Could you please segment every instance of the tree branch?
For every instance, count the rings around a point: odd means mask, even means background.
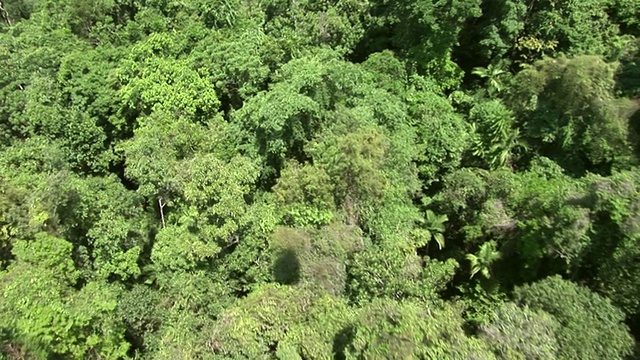
[[[166,226],[164,214],[164,212],[163,210],[166,205],[165,201],[164,203],[162,197],[158,197],[158,201],[160,214],[161,215],[162,227],[165,228]]]
[[[9,26],[13,25],[9,14],[4,7],[4,5],[0,0],[0,13]]]

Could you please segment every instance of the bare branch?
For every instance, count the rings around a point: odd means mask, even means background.
[[[2,16],[2,17],[6,22],[10,27],[12,24],[12,22],[9,14],[4,7],[3,1],[2,3],[0,0],[0,13]]]
[[[160,214],[161,215],[162,227],[165,228],[166,226],[164,214],[164,212],[163,210],[166,205],[165,201],[164,203],[162,197],[158,197],[158,201]]]

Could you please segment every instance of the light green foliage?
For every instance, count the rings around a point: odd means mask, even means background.
[[[23,128],[19,130],[31,135],[44,134],[53,141],[59,141],[60,147],[64,152],[65,160],[76,170],[84,171],[88,173],[105,173],[113,156],[106,145],[107,138],[103,128],[98,125],[98,119],[93,118],[74,107],[64,108],[64,99],[56,97],[58,93],[57,84],[45,78],[40,79],[34,79],[29,89],[25,91],[25,96],[28,100],[23,115],[29,128]],[[41,94],[55,94],[48,97]],[[62,123],[60,119],[66,120]]]
[[[355,255],[348,268],[350,281],[348,285],[354,301],[361,303],[381,297],[395,299],[413,298],[432,301],[438,298],[438,292],[443,290],[451,279],[458,265],[453,259],[444,262],[428,259],[422,259],[415,254],[415,250],[408,245],[399,242],[395,244],[396,248],[389,248],[383,245],[369,246],[363,251]]]
[[[335,204],[333,195],[334,190],[331,184],[331,179],[324,169],[316,166],[302,165],[296,162],[289,162],[282,171],[277,185],[273,188],[277,198],[278,204],[282,211],[285,224],[304,227],[309,226],[320,226],[328,223],[333,219]]]
[[[118,289],[109,285],[93,282],[86,284],[78,292],[74,289],[79,273],[76,269],[71,258],[72,244],[66,241],[40,232],[34,242],[16,241],[13,250],[16,260],[0,277],[3,300],[0,304],[0,309],[6,314],[4,326],[14,331],[16,335],[12,341],[47,356],[51,353],[75,359],[82,359],[88,356],[107,357],[117,357],[124,356],[128,348],[120,320],[114,316]]]
[[[175,117],[183,116],[192,118],[196,116],[204,120],[214,119],[220,105],[215,92],[211,86],[212,80],[206,69],[202,68],[196,68],[189,59],[174,59],[184,45],[180,43],[180,39],[175,39],[168,34],[153,34],[143,42],[135,45],[127,59],[123,59],[118,77],[123,85],[119,92],[120,97],[125,105],[133,110],[148,114],[153,111],[164,111],[172,113]]]
[[[136,326],[143,326],[144,331],[136,334],[145,335],[142,339],[144,347],[154,359],[174,358],[179,359],[208,358],[212,357],[211,350],[210,328],[225,308],[229,307],[232,303],[231,290],[222,279],[205,271],[197,270],[189,272],[175,272],[168,276],[159,276],[157,280],[160,289],[156,297],[152,297],[151,309],[142,310],[137,306],[129,305],[127,309],[139,318],[142,323]]]
[[[206,131],[203,126],[189,122],[181,118],[173,119],[166,113],[158,112],[142,121],[140,127],[135,132],[133,138],[123,143],[119,149],[124,153],[127,177],[137,182],[140,187],[138,191],[145,196],[155,196],[160,195],[166,197],[166,201],[170,201],[173,194],[178,193],[181,189],[177,179],[178,165],[183,158],[193,156],[196,146],[204,140]]]
[[[174,192],[157,198],[163,228],[160,232],[151,257],[158,269],[166,268],[174,270],[179,269],[188,270],[214,258],[221,250],[223,246],[228,247],[237,243],[248,234],[244,230],[256,221],[254,212],[245,198],[251,190],[251,183],[258,177],[254,164],[244,157],[237,156],[226,162],[211,154],[201,154],[196,157],[177,161],[173,169],[175,178],[170,178],[166,181],[175,181]]]
[[[234,0],[204,0],[170,1],[160,0],[143,1],[139,0],[129,1],[116,0],[116,12],[112,11],[103,22],[98,22],[92,34],[98,43],[107,42],[131,45],[142,40],[150,35],[161,33],[171,33],[181,38],[185,45],[191,46],[204,37],[210,30],[223,28],[237,24],[238,14],[244,12],[239,2]]]
[[[421,180],[427,185],[439,181],[441,176],[460,166],[464,154],[470,147],[472,138],[470,128],[460,115],[456,113],[453,107],[440,91],[435,82],[421,77],[414,76],[409,82],[407,98],[408,106],[408,114],[412,125],[416,130],[416,146],[419,150],[416,161]]]
[[[102,127],[107,135],[122,137],[128,129],[124,127],[123,120],[118,115],[120,105],[117,87],[118,64],[125,55],[125,48],[113,46],[107,43],[94,48],[80,48],[65,54],[61,61],[60,67],[55,77],[60,86],[62,99],[68,104],[85,110],[87,115],[96,120],[96,124]],[[108,142],[115,142],[115,139],[109,137]]]
[[[14,255],[20,261],[33,266],[39,266],[43,269],[49,270],[54,277],[60,281],[69,285],[74,285],[77,280],[79,275],[72,261],[69,256],[72,250],[72,244],[62,239],[56,238],[43,233],[37,233],[35,241],[31,242],[21,241],[16,241],[12,251]]]
[[[190,233],[188,229],[183,227],[178,227],[170,226],[167,228],[161,229],[157,236],[152,255],[151,260],[157,264],[158,271],[187,271],[192,270],[197,267],[200,263],[211,259],[219,253],[220,247],[214,242],[205,242],[199,239],[197,235]]]
[[[480,337],[491,346],[499,359],[519,359],[523,360],[544,359],[556,359],[559,348],[555,335],[561,325],[550,315],[540,310],[536,311],[532,310],[527,307],[520,307],[513,303],[504,303],[496,309],[489,324],[481,326]]]
[[[310,143],[309,152],[317,166],[324,168],[334,183],[334,202],[341,208],[348,224],[357,224],[365,227],[382,240],[393,237],[399,229],[408,230],[403,224],[409,224],[419,218],[416,210],[409,201],[411,195],[417,191],[418,185],[415,168],[410,162],[414,154],[406,142],[407,138],[411,139],[411,133],[405,132],[406,128],[402,127],[390,131],[379,125],[373,124],[370,119],[376,116],[375,110],[368,107],[361,107],[343,111],[340,115],[343,122],[319,135],[318,140]]]
[[[193,315],[182,313],[176,313],[166,319],[168,324],[165,328],[161,328],[155,336],[149,342],[152,350],[148,352],[151,359],[164,359],[169,358],[183,360],[198,358],[205,359],[212,358],[207,356],[209,350],[203,338],[203,334],[198,331],[198,327],[202,326],[202,321]]]
[[[518,302],[526,305],[535,310],[542,310],[552,315],[561,326],[556,332],[556,336],[558,343],[558,359],[596,358],[621,359],[630,354],[634,343],[633,339],[627,332],[627,327],[623,324],[624,316],[622,312],[611,304],[609,300],[598,295],[583,287],[562,279],[558,276],[553,276],[531,285],[526,285],[515,290],[515,297]]]
[[[265,253],[268,249],[269,239],[277,227],[279,219],[275,204],[269,196],[257,196],[255,202],[246,210],[243,225],[237,233],[229,236],[228,241],[224,247],[224,256],[218,260],[217,265],[220,272],[226,276],[225,284],[239,292],[248,292],[264,283],[273,280],[271,263]]]
[[[359,228],[335,223],[316,231],[307,232],[289,228],[278,228],[270,241],[269,247],[273,254],[273,267],[274,279],[281,284],[301,285],[313,289],[318,293],[326,293],[339,296],[346,292],[348,258],[355,252],[361,250],[364,245],[364,240]]]
[[[234,121],[247,132],[256,134],[252,140],[258,153],[265,158],[267,168],[280,169],[284,164],[284,157],[304,159],[304,145],[318,135],[322,129],[344,121],[344,116],[338,112],[344,109],[337,105],[348,105],[353,108],[356,101],[365,97],[372,88],[367,86],[370,81],[369,75],[357,66],[337,59],[335,52],[321,51],[314,55],[310,55],[291,61],[280,69],[275,76],[276,83],[268,91],[259,93],[245,104],[243,108],[234,114]]]
[[[400,302],[384,299],[379,299],[363,307],[360,311],[354,325],[353,338],[346,348],[346,359],[401,359],[414,358],[418,359],[471,358],[494,359],[493,355],[482,342],[465,334],[462,327],[463,321],[458,311],[450,307],[439,308],[428,303],[408,302]]]
[[[387,138],[375,127],[361,129],[357,132],[341,134],[314,145],[312,152],[317,163],[322,167],[326,168],[329,176],[336,181],[336,202],[344,208],[349,223],[356,224],[362,213],[367,211],[365,201],[383,197],[382,191],[391,186],[390,179],[381,170],[384,166],[384,158],[389,146]]]
[[[225,129],[213,122],[206,125],[190,122],[183,118],[173,119],[167,112],[158,112],[147,118],[136,131],[134,138],[123,144],[121,148],[125,157],[127,176],[140,184],[140,192],[146,196],[162,196],[165,203],[172,204],[176,197],[180,197],[201,208],[214,199],[233,201],[242,200],[233,197],[239,193],[231,191],[214,194],[221,187],[233,177],[243,178],[250,182],[254,176],[253,166],[249,160],[243,157],[237,156],[228,164],[221,159],[227,159],[228,154],[222,141]],[[246,191],[246,185],[238,184],[238,191]],[[215,179],[206,177],[210,174],[215,174]]]
[[[239,5],[239,2],[232,0],[206,0],[202,1],[194,0],[180,1],[153,0],[149,1],[135,1],[136,6],[152,9],[161,13],[168,21],[177,22],[180,20],[195,20],[208,27],[222,27],[231,25],[235,22],[237,13],[236,9]]]
[[[270,285],[258,289],[246,298],[239,301],[227,310],[209,332],[208,347],[211,352],[226,357],[244,359],[265,359],[277,354],[298,354],[313,359],[327,359],[332,358],[334,336],[350,323],[351,311],[342,301],[329,296],[317,297],[302,289],[276,285]]]
[[[3,116],[3,131],[13,135],[20,134],[24,137],[38,135],[58,142],[65,153],[65,159],[74,169],[90,173],[104,173],[113,157],[109,150],[107,136],[100,117],[82,108],[88,104],[77,97],[67,93],[73,85],[79,88],[84,84],[72,84],[40,70],[44,66],[63,66],[68,61],[59,59],[73,57],[65,54],[55,54],[55,64],[34,64],[35,69],[30,73],[21,74],[17,71],[8,71],[6,81],[7,96],[2,104],[9,110]],[[21,63],[36,61],[25,58],[7,59],[9,67],[14,62]],[[40,61],[47,57],[43,54],[32,54]],[[7,91],[15,87],[21,91]],[[55,39],[61,42],[68,43],[68,40]],[[72,91],[82,91],[80,88]]]
[[[63,109],[64,103],[60,103],[61,99],[60,88],[55,81],[55,71],[66,54],[73,52],[79,48],[87,48],[66,28],[57,28],[43,19],[47,16],[34,15],[31,21],[21,22],[12,27],[16,32],[11,36],[3,33],[2,58],[3,62],[2,77],[0,84],[2,111],[1,139],[5,143],[17,135],[28,136],[39,130],[39,123],[46,127],[43,135],[54,136],[46,131],[50,129],[57,132],[56,137],[72,135],[58,121],[67,117],[79,123],[78,109]],[[82,141],[86,144],[95,146],[90,139],[75,136],[75,140]]]
[[[143,198],[125,189],[114,176],[109,178],[69,179],[69,189],[66,189],[72,202],[66,206],[58,206],[61,220],[59,228],[65,232],[67,238],[85,246],[82,251],[91,250],[88,254],[93,260],[93,266],[87,265],[86,271],[102,279],[108,279],[111,275],[116,275],[123,279],[140,275],[138,262],[142,249],[149,243],[146,235],[149,230],[149,219],[143,207]],[[76,234],[86,231],[87,245],[84,239]],[[66,207],[72,204],[73,209]]]
[[[301,152],[304,142],[310,140],[318,129],[321,113],[321,105],[312,99],[309,94],[303,93],[305,86],[310,90],[316,86],[322,86],[322,74],[325,70],[320,58],[311,58],[297,61],[290,63],[284,68],[282,77],[291,81],[277,83],[267,92],[262,92],[255,96],[239,111],[234,116],[235,121],[250,133],[257,133],[254,140],[256,149],[272,167],[281,168],[284,164],[284,157],[297,155]]]
[[[304,58],[290,63],[281,69],[280,81],[269,91],[257,95],[236,114],[237,120],[249,131],[255,131],[258,135],[255,148],[267,163],[265,176],[284,166],[285,157],[304,158],[309,156],[313,158],[315,171],[321,178],[325,172],[333,183],[326,191],[332,188],[335,206],[345,214],[351,225],[365,220],[378,233],[390,231],[389,226],[395,227],[400,219],[382,218],[385,214],[410,214],[412,210],[406,208],[407,196],[416,190],[417,184],[410,160],[416,156],[405,141],[412,136],[410,129],[402,124],[403,110],[400,100],[373,86],[370,75],[358,67],[332,59],[331,53],[323,53],[316,56]],[[383,203],[394,209],[381,213],[372,211],[374,207],[379,207]],[[393,100],[390,106],[379,107],[379,102]],[[378,203],[365,203],[365,199],[371,200],[380,198]],[[283,181],[290,175],[285,170]],[[324,216],[319,213],[305,216]],[[396,179],[396,184],[391,183],[391,178]],[[300,221],[307,221],[300,216]]]
[[[47,200],[58,197],[59,193],[51,190],[47,191],[47,173],[60,174],[56,182],[66,178],[64,161],[59,147],[49,144],[41,138],[33,138],[23,142],[19,145],[5,148],[0,158],[0,162],[3,176],[3,190],[6,194],[6,199],[2,204],[2,213],[4,220],[11,228],[11,237],[20,238],[31,238],[37,233],[43,231],[49,224],[53,224],[56,219],[51,217],[55,210],[55,204]],[[52,176],[52,183],[57,179]]]
[[[364,34],[367,17],[366,14],[371,6],[370,1],[364,0],[332,1],[302,1],[291,3],[279,0],[271,0],[259,3],[265,11],[266,19],[265,30],[279,49],[288,56],[294,56],[299,53],[301,49],[315,47],[329,47],[336,50],[342,54],[350,53]]]
[[[197,44],[190,56],[193,60],[194,66],[198,68],[207,68],[209,72],[219,99],[228,98],[231,106],[235,108],[241,107],[242,102],[257,94],[260,90],[264,90],[269,74],[269,65],[273,66],[280,65],[280,59],[271,59],[271,45],[267,36],[259,26],[250,23],[240,29],[236,28],[213,32]]]
[[[0,2],[0,308],[0,359],[9,359],[567,359],[614,359],[629,354],[632,342],[622,319],[637,333],[639,321],[638,219],[639,79],[638,5],[632,0],[259,0],[4,0]],[[592,290],[558,279],[559,274]],[[515,287],[515,304],[507,303]]]
[[[147,243],[148,221],[140,197],[128,191],[120,184],[115,176],[82,178],[73,174],[60,163],[60,148],[35,138],[19,147],[5,149],[4,160],[0,167],[11,185],[16,191],[3,211],[12,228],[12,235],[29,239],[38,231],[48,231],[58,234],[78,246],[81,253],[85,253],[95,262],[89,263],[87,258],[81,261],[83,270],[87,275],[96,276],[105,279],[114,274],[124,278],[141,274],[137,262],[141,249]],[[47,169],[43,173],[40,169]]]
[[[515,185],[520,191],[515,192],[514,197],[509,201],[518,211],[518,227],[523,231],[518,239],[520,251],[525,257],[532,256],[529,260],[533,268],[543,266],[533,258],[543,256],[556,259],[558,268],[574,267],[582,260],[589,242],[590,214],[577,200],[582,195],[581,185],[560,172],[556,165],[552,163],[545,163],[544,159],[536,166]]]
[[[95,26],[105,22],[110,22],[111,18],[107,15],[115,6],[117,1],[111,0],[100,0],[89,3],[76,0],[50,1],[46,0],[35,1],[33,9],[35,12],[32,17],[38,17],[43,16],[42,21],[49,20],[49,26],[65,28],[70,29],[73,33],[79,37],[91,40]]]
[[[427,210],[425,214],[424,220],[420,220],[419,222],[422,226],[419,228],[414,230],[420,239],[416,245],[421,246],[427,246],[432,239],[437,243],[439,249],[442,250],[445,246],[445,239],[443,234],[445,231],[445,224],[448,220],[447,215],[437,215],[431,210]]]
[[[340,355],[340,346],[347,341],[347,333],[355,312],[352,308],[348,307],[344,299],[328,296],[324,296],[314,300],[312,304],[304,309],[306,320],[292,327],[287,333],[286,337],[281,344],[278,344],[277,356],[287,359],[279,354],[287,352],[299,354],[300,358],[317,359],[333,359]]]
[[[178,221],[183,222],[196,221],[193,225],[200,226],[207,236],[218,239],[222,239],[235,232],[241,227],[246,225],[249,205],[243,197],[250,193],[252,184],[257,176],[257,170],[253,162],[246,158],[237,156],[226,162],[212,154],[199,156],[189,161],[180,173],[179,178],[185,185],[183,189],[184,202],[189,206],[185,217],[181,217]],[[195,219],[191,217],[191,212],[194,207],[199,210],[199,216]],[[207,225],[211,225],[210,229]]]
[[[491,264],[497,260],[499,260],[501,256],[499,251],[496,249],[496,245],[495,241],[488,241],[490,242],[483,243],[480,248],[476,254],[467,254],[465,258],[469,261],[471,268],[471,273],[470,277],[472,278],[479,273],[487,279],[491,277],[491,273],[490,268]]]

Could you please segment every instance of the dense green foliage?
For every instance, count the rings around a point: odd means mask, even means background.
[[[0,308],[0,359],[461,359],[584,360],[640,357],[634,338],[640,334],[640,2],[634,0],[289,0],[6,0],[0,2]]]

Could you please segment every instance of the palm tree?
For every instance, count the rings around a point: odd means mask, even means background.
[[[418,240],[417,247],[423,247],[428,245],[431,240],[435,240],[437,243],[440,250],[444,248],[445,244],[444,234],[445,228],[444,222],[448,221],[447,215],[438,215],[430,210],[426,210],[425,217],[419,220],[420,226],[413,230],[414,234]]]
[[[479,251],[475,254],[467,254],[466,259],[470,261],[471,267],[471,274],[470,278],[473,278],[477,273],[481,273],[485,278],[489,279],[491,276],[490,271],[490,267],[492,263],[499,259],[500,259],[501,255],[497,248],[496,242],[492,240],[481,245]]]
[[[510,165],[517,156],[517,152],[527,151],[528,148],[526,142],[521,138],[519,130],[515,126],[516,120],[512,112],[498,99],[495,99],[479,104],[471,110],[471,117],[474,122],[471,123],[471,133],[476,135],[473,140],[473,155],[480,157],[492,168]]]
[[[489,93],[492,94],[495,92],[501,92],[503,88],[500,78],[504,76],[508,72],[504,68],[504,64],[498,63],[497,65],[491,64],[486,67],[477,67],[473,69],[472,74],[477,75],[482,78],[487,79]]]
[[[510,134],[499,140],[494,143],[489,150],[491,154],[489,157],[489,164],[495,168],[508,165],[514,160],[516,150],[527,151],[529,148],[526,142],[520,136],[519,129],[512,129]]]
[[[427,234],[427,239],[434,239],[437,243],[440,250],[444,248],[445,244],[445,240],[443,234],[445,230],[445,226],[444,224],[448,219],[447,215],[436,215],[432,210],[427,210],[425,215],[425,219],[424,224]]]

